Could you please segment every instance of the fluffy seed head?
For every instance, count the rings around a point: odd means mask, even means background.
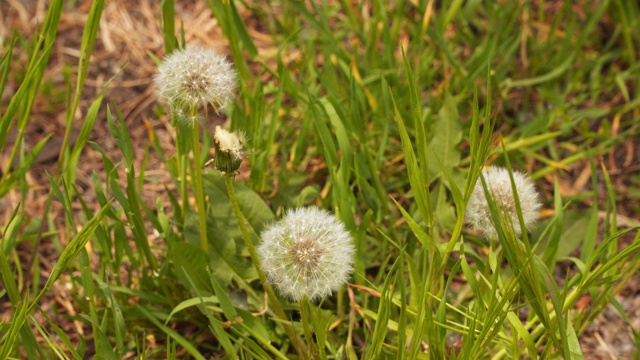
[[[165,102],[179,111],[188,111],[200,105],[210,104],[217,110],[225,107],[233,99],[236,85],[236,72],[231,63],[227,61],[225,57],[218,54],[213,50],[198,47],[182,50],[177,50],[165,58],[154,77],[157,88],[157,93],[161,101]]]
[[[500,167],[492,167],[482,171],[491,197],[504,218],[508,218],[512,224],[518,236],[522,233],[517,213],[508,170]],[[475,186],[466,209],[466,220],[474,229],[481,232],[490,239],[497,239],[497,234],[480,177]],[[525,173],[513,172],[514,182],[520,202],[523,218],[526,229],[530,229],[538,219],[541,205],[538,194],[532,181]]]
[[[342,222],[329,212],[312,207],[290,210],[283,219],[271,225],[261,235],[262,241],[258,249],[262,262],[262,268],[266,274],[269,281],[284,295],[294,301],[299,301],[306,296],[313,301],[329,295],[347,281],[353,269],[354,248],[352,238]]]
[[[243,142],[242,135],[238,133],[229,131],[218,126],[216,126],[214,136],[214,147],[216,152],[214,160],[216,168],[223,173],[228,174],[233,174],[239,169],[244,153]]]

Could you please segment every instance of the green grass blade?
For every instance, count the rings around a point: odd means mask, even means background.
[[[598,234],[598,221],[599,223],[598,214],[598,192],[593,192],[593,200],[591,214],[585,235],[582,245],[580,258],[584,264],[590,261],[595,248]],[[597,169],[592,159],[591,158],[590,163],[592,174],[591,178],[592,188],[597,190]]]
[[[17,215],[22,205],[18,204],[11,214],[11,215],[6,226],[3,230],[2,239],[0,239],[0,273],[2,277],[3,286],[6,291],[12,305],[17,307],[17,305],[21,303],[22,299],[19,292],[17,284],[16,285],[14,274],[10,266],[8,255],[13,246],[10,247],[11,244],[16,242],[15,235],[11,232],[7,230],[18,227],[22,224],[23,217]]]
[[[179,45],[175,33],[175,17],[174,0],[162,0],[161,4],[162,10],[162,23],[163,35],[165,50],[165,55],[170,55]]]
[[[2,71],[0,77],[0,100],[5,89],[8,78],[11,68],[11,64],[12,56],[15,44],[18,37],[17,35],[17,31],[14,29],[12,33],[11,39],[8,46],[5,50],[5,53],[0,61],[0,68]],[[2,109],[0,106],[0,110]]]
[[[186,339],[181,335],[174,330],[164,325],[148,310],[144,307],[138,304],[134,304],[133,308],[137,311],[143,316],[152,322],[156,327],[162,331],[168,336],[174,340],[179,344],[194,358],[198,360],[206,360],[206,358],[193,346],[191,342]]]
[[[44,311],[40,310],[40,313],[45,319],[49,325],[54,331],[60,340],[66,347],[68,352],[70,352],[73,359],[79,359],[83,358],[72,343],[72,342],[64,331],[64,330],[55,324]],[[45,339],[49,340],[49,337],[45,337]],[[40,331],[40,326],[39,329]],[[51,347],[51,342],[50,345]]]
[[[215,278],[208,268],[209,278],[211,284],[219,303],[225,317],[230,321],[235,321],[236,317],[238,316],[234,306],[226,291]]]
[[[403,119],[393,99],[396,119],[400,133],[401,140],[402,142],[403,154],[404,155],[412,191],[416,200],[416,203],[419,210],[424,219],[430,224],[431,214],[431,209],[428,201],[428,192],[426,188],[427,183],[422,174],[421,169],[418,165],[417,159]]]
[[[510,312],[506,315],[509,322],[517,334],[523,341],[529,355],[533,359],[538,359],[538,354],[537,349],[531,336],[529,332],[523,325],[517,315],[513,312]]]
[[[145,229],[144,221],[139,203],[139,194],[136,192],[137,184],[133,161],[133,151],[131,139],[121,114],[118,110],[116,112],[119,125],[116,124],[111,114],[110,108],[107,106],[107,120],[112,134],[125,159],[127,169],[126,174],[127,180],[126,197],[121,197],[117,200],[124,206],[123,202],[127,202],[127,218],[133,224],[132,229],[134,236],[134,240],[138,249],[144,256],[153,271],[158,268],[156,257],[152,254]],[[120,187],[114,183],[113,190]]]
[[[67,159],[66,172],[66,177],[70,183],[75,183],[75,179],[77,168],[81,153],[87,143],[92,131],[100,109],[106,90],[113,78],[104,85],[100,93],[88,110],[77,138]]]
[[[399,256],[389,270],[389,276],[386,277],[385,282],[382,287],[380,299],[376,316],[377,319],[369,345],[369,347],[366,352],[366,359],[379,359],[383,344],[387,335],[388,331],[390,311],[393,294],[390,287],[391,281],[394,277],[392,276],[400,265],[401,258]]]
[[[554,183],[554,207],[556,212],[553,225],[552,231],[543,254],[542,259],[549,269],[553,269],[555,267],[556,263],[564,226],[564,216],[562,200],[559,186],[557,179]]]
[[[53,284],[65,270],[84,248],[86,244],[92,237],[97,227],[99,226],[112,202],[111,199],[107,204],[107,206],[102,208],[95,216],[88,221],[78,233],[69,243],[59,257],[56,264],[43,288],[30,305],[29,310],[30,311],[35,307],[38,302],[51,288]]]
[[[27,292],[23,301],[18,303],[14,310],[12,319],[9,327],[1,340],[0,355],[0,359],[7,359],[12,352],[13,348],[17,343],[17,338],[21,331],[21,329],[25,323],[29,312],[29,297]]]

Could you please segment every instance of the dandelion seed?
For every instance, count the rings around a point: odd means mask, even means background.
[[[191,115],[193,109],[200,105],[211,104],[217,111],[227,106],[233,99],[236,86],[236,72],[231,63],[227,61],[225,57],[218,54],[213,50],[197,47],[184,50],[177,50],[165,58],[154,77],[157,88],[157,93],[161,101],[169,104],[176,115],[186,113],[183,120],[193,121],[198,120]]]
[[[518,236],[522,233],[512,190],[509,174],[507,168],[491,167],[483,172],[487,187],[492,199],[504,217],[512,223],[515,231]],[[481,180],[478,179],[468,203],[465,216],[469,224],[476,230],[481,232],[490,239],[497,239],[497,234]],[[527,230],[531,229],[538,219],[541,205],[538,194],[532,181],[525,173],[513,172],[514,182],[520,202],[524,224]]]
[[[328,296],[346,282],[353,270],[354,249],[352,239],[344,224],[329,212],[315,208],[299,208],[288,212],[283,219],[273,224],[261,234],[262,242],[258,249],[262,262],[262,268],[266,274],[269,281],[284,295],[294,301],[300,301],[306,296],[312,301]]]

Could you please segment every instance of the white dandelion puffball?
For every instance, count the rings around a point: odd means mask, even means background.
[[[509,219],[513,226],[517,235],[520,236],[522,232],[519,221],[509,175],[508,169],[499,167],[491,167],[483,172],[486,184],[492,199],[505,218]],[[497,240],[497,234],[481,180],[478,178],[466,209],[466,220],[474,229],[481,232],[488,238]],[[539,196],[533,183],[526,174],[514,171],[513,176],[516,190],[519,198],[525,227],[530,230],[538,219],[541,205]]]
[[[198,47],[182,50],[176,50],[170,55],[164,58],[155,75],[154,80],[157,86],[157,93],[161,101],[165,102],[180,111],[184,109],[190,110],[199,105],[211,104],[216,110],[226,107],[233,99],[236,86],[236,72],[232,64],[224,56],[217,54],[214,50]]]
[[[327,211],[312,207],[310,208],[300,208],[288,211],[284,218],[268,227],[261,235],[262,241],[258,249],[262,262],[262,267],[270,283],[274,285],[283,295],[296,302],[301,300],[306,296],[312,301],[328,296],[346,282],[353,270],[354,255],[355,251],[352,238],[342,222],[334,215]]]

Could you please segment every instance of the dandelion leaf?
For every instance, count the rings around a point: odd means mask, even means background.
[[[188,243],[177,243],[172,254],[173,263],[175,267],[175,272],[185,287],[190,288],[190,284],[192,282],[199,292],[212,293],[212,291],[206,270],[208,262],[207,256],[199,245]],[[185,270],[191,281],[185,276]],[[200,240],[196,235],[194,240]]]
[[[446,93],[443,105],[438,114],[437,118],[432,125],[432,129],[427,130],[433,135],[427,147],[428,157],[429,164],[437,164],[437,158],[441,161],[444,167],[450,171],[460,164],[461,154],[457,147],[462,139],[462,129],[456,104],[451,95]],[[429,166],[430,176],[438,176],[442,170],[437,166]]]
[[[203,256],[208,257],[208,261],[203,263],[200,258],[193,254],[186,258],[185,266],[196,267],[201,274],[197,274],[198,280],[194,279],[193,280],[197,287],[200,283],[200,276],[209,283],[208,277],[206,275],[206,266],[209,265],[213,274],[223,287],[228,285],[234,277],[246,280],[252,280],[257,278],[257,274],[249,260],[241,255],[241,250],[238,245],[240,243],[231,236],[238,223],[229,224],[220,221],[209,214],[207,217],[207,230],[209,242],[209,253],[205,254],[199,249]],[[198,226],[199,222],[197,214],[192,212],[188,212],[184,232],[185,238],[190,245],[197,246],[199,243],[199,230]],[[212,289],[208,285],[204,289]],[[191,252],[195,252],[195,249],[190,249]]]
[[[241,240],[241,234],[229,200],[224,177],[217,172],[214,172],[203,175],[203,185],[206,193],[209,197],[210,203],[210,207],[209,211],[216,221],[223,224],[231,236],[235,239]],[[246,186],[235,181],[233,184],[238,204],[243,215],[252,230],[251,235],[256,235],[260,233],[264,226],[274,220],[274,215],[270,208],[258,194]]]

